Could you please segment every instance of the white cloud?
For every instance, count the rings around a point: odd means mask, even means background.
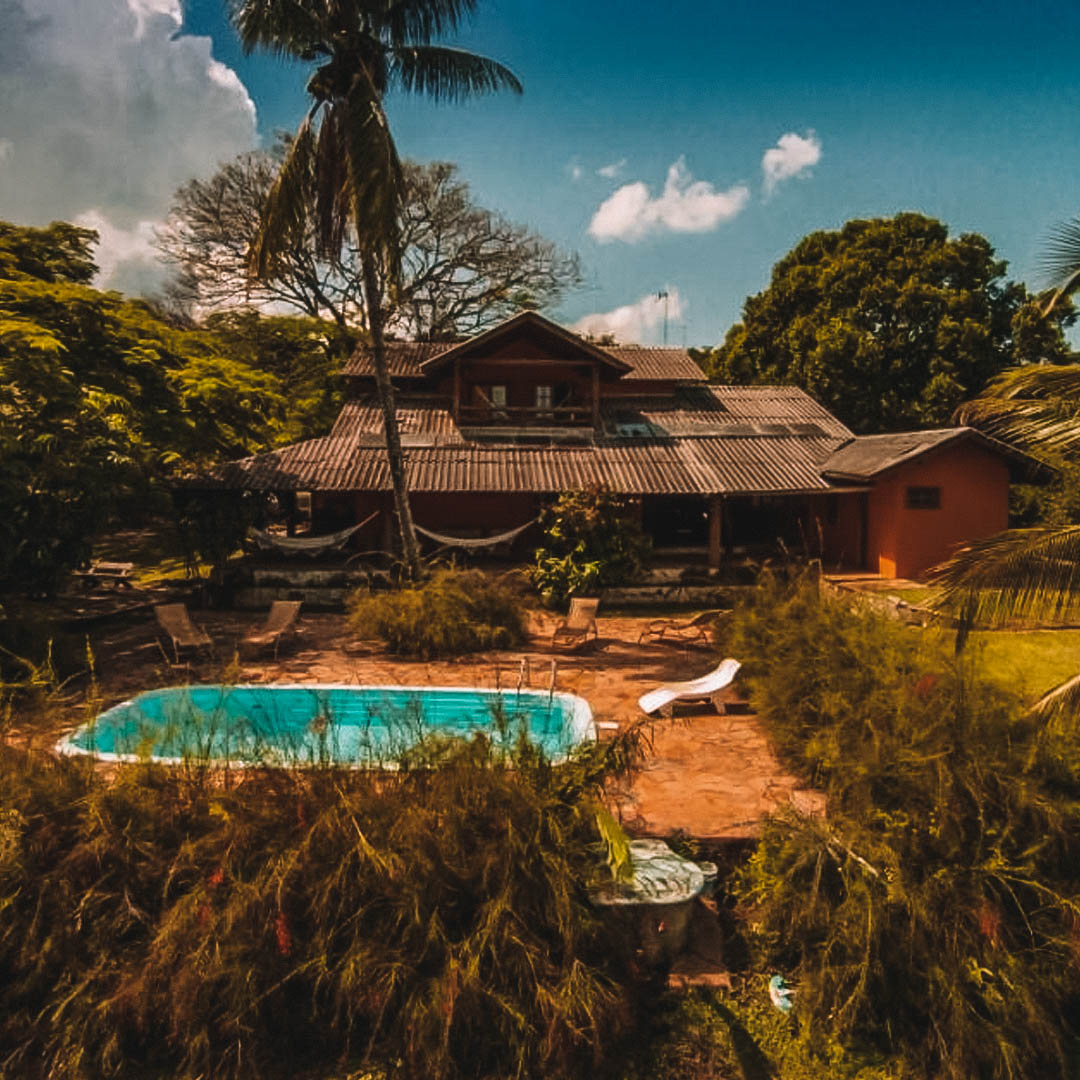
[[[622,306],[607,312],[590,314],[577,321],[572,327],[577,333],[598,337],[605,334],[611,334],[620,342],[639,343],[658,336],[656,332],[661,326],[665,317],[665,300],[661,293],[666,293],[666,313],[670,324],[682,318],[686,309],[686,305],[675,286],[667,286],[659,293],[653,293],[642,297],[634,303]]]
[[[749,189],[744,185],[736,185],[725,191],[718,191],[708,181],[695,181],[687,169],[682,157],[669,167],[663,191],[658,197],[652,197],[646,184],[639,181],[621,186],[598,208],[588,227],[589,234],[602,243],[618,239],[633,242],[651,233],[665,231],[696,233],[710,231],[720,224],[738,215],[749,201]]]
[[[611,179],[619,175],[623,170],[627,163],[627,159],[623,158],[618,161],[611,163],[597,169],[597,174],[603,177]]]
[[[131,287],[132,271],[151,288],[162,271],[148,256],[146,245],[153,223],[163,218],[176,188],[193,176],[210,174],[220,162],[256,145],[255,107],[235,72],[212,58],[210,38],[181,35],[181,0],[96,0],[92,8],[66,0],[0,0],[0,144],[12,147],[3,157],[0,190],[0,218],[26,224],[44,224],[56,218],[93,224],[103,235],[98,251],[102,285]]]
[[[812,130],[804,136],[788,133],[781,135],[776,146],[765,151],[762,160],[765,190],[766,195],[771,195],[780,181],[803,175],[820,161],[822,154],[821,141]]]
[[[98,231],[99,241],[95,254],[100,280],[109,286],[127,293],[137,294],[151,291],[160,280],[162,271],[153,243],[156,220],[142,220],[129,229],[118,228],[99,209],[93,209],[76,216],[75,224]]]
[[[572,181],[576,182],[581,180],[584,175],[584,169],[582,165],[575,161],[571,161],[566,166],[566,170]]]

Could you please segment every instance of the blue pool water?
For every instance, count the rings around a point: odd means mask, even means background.
[[[470,736],[481,729],[497,741],[513,742],[522,730],[552,758],[562,757],[576,744],[596,737],[589,704],[576,695],[523,690],[519,692],[445,687],[363,687],[329,684],[258,685],[180,687],[148,691],[113,707],[60,742],[60,753],[94,755],[107,760],[216,761],[240,764],[306,764],[331,762],[346,765],[387,765],[419,742],[434,735]]]

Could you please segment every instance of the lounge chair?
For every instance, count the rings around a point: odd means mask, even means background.
[[[578,597],[571,599],[569,611],[562,623],[555,629],[551,641],[551,648],[572,651],[580,648],[586,643],[590,630],[596,640],[598,636],[596,618],[597,610],[600,602],[599,598],[584,598]]]
[[[192,622],[185,605],[181,603],[154,605],[154,614],[161,629],[171,642],[177,663],[180,663],[180,650],[186,648],[195,649],[212,647],[212,641],[206,632]]]
[[[704,676],[690,681],[667,683],[643,695],[639,700],[639,706],[646,714],[664,709],[664,715],[670,715],[674,703],[680,701],[695,701],[710,699],[719,714],[727,711],[721,692],[730,685],[741,666],[740,661],[726,657],[716,669]]]
[[[650,637],[662,642],[666,637],[683,642],[703,641],[708,642],[716,621],[722,615],[727,614],[730,609],[714,609],[702,612],[694,618],[687,620],[680,620],[672,618],[663,618],[651,620],[641,632],[638,640],[639,644]]]
[[[302,601],[273,601],[266,620],[262,627],[251,631],[242,639],[241,644],[257,650],[273,644],[275,661],[281,642],[287,638],[295,635]]]

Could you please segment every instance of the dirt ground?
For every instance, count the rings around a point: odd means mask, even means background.
[[[354,641],[342,615],[313,613],[302,616],[300,640],[283,647],[276,661],[271,654],[237,658],[238,641],[259,619],[250,614],[192,611],[193,617],[215,640],[214,653],[177,666],[159,645],[152,616],[122,628],[101,628],[91,635],[99,690],[104,708],[149,687],[202,682],[323,682],[417,686],[452,685],[517,687],[519,678],[530,687],[548,689],[554,671],[556,689],[582,695],[590,704],[596,719],[625,725],[640,717],[637,697],[662,682],[696,677],[709,671],[717,661],[709,646],[680,643],[637,643],[648,617],[599,618],[599,642],[575,655],[553,654],[547,646],[558,617],[543,612],[532,615],[529,642],[521,649],[435,662],[411,661],[390,657],[374,644]],[[746,711],[720,716],[707,705],[683,707],[673,719],[655,722],[652,752],[629,790],[618,794],[618,809],[625,825],[635,835],[669,836],[677,832],[708,839],[742,839],[754,836],[764,813],[790,802],[807,812],[820,809],[820,795],[799,790],[798,782],[781,769],[756,718]],[[73,682],[47,725],[17,728],[8,735],[46,748],[86,718],[88,686],[85,679]]]

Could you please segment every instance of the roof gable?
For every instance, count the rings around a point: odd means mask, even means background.
[[[630,365],[619,359],[606,350],[586,340],[534,311],[524,311],[502,323],[467,340],[453,345],[445,351],[427,357],[419,365],[422,372],[427,374],[457,359],[479,355],[515,337],[527,336],[547,342],[559,350],[560,357],[598,363],[620,376],[630,370]],[[570,357],[565,356],[569,349]]]

